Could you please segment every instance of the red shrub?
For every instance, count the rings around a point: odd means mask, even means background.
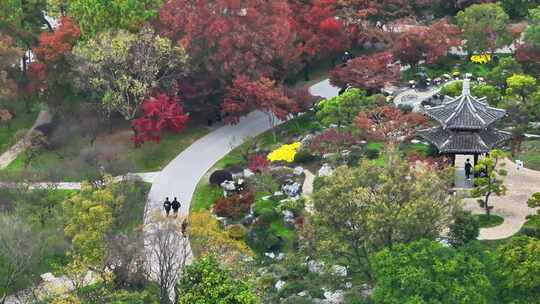
[[[254,202],[255,198],[255,193],[249,189],[244,192],[231,196],[223,198],[218,199],[214,204],[213,210],[215,214],[221,217],[225,217],[235,219],[239,219],[249,211],[251,206]]]
[[[343,149],[349,148],[351,146],[357,143],[357,139],[355,137],[350,131],[346,131],[335,129],[327,129],[315,137],[310,144],[309,149],[312,154],[321,156],[328,153],[336,153]]]
[[[253,172],[260,172],[267,168],[269,166],[269,162],[264,155],[258,154],[249,157],[249,166],[248,164],[249,169]]]

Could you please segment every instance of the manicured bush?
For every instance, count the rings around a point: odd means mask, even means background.
[[[223,170],[217,170],[211,174],[209,181],[210,181],[210,184],[218,186],[222,184],[223,182],[227,181],[231,181],[233,180],[233,176],[232,175],[229,171]]]
[[[314,160],[315,158],[315,156],[310,153],[307,149],[302,149],[297,152],[295,156],[295,160],[293,160],[297,163],[303,164],[308,163]]]
[[[215,214],[221,217],[225,217],[234,219],[238,219],[245,215],[249,210],[254,201],[255,197],[255,193],[250,190],[245,190],[247,191],[234,195],[218,199],[214,204],[213,210]]]
[[[476,218],[470,212],[466,211],[459,211],[456,215],[454,221],[450,226],[449,237],[449,242],[455,247],[463,246],[469,242],[478,238],[480,225]]]
[[[368,147],[365,151],[365,155],[368,159],[373,160],[379,158],[380,152],[379,150],[374,148]]]
[[[245,237],[247,234],[247,230],[243,225],[239,224],[236,224],[229,226],[226,230],[228,234],[231,238],[237,239],[241,239]]]
[[[247,238],[247,242],[250,247],[257,252],[262,253],[271,251],[276,252],[281,250],[285,243],[284,239],[278,235],[277,231],[271,227],[269,223],[265,221],[258,219],[252,227],[248,234]]]

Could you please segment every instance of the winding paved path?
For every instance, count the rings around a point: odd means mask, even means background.
[[[540,171],[536,171],[524,168],[518,171],[516,164],[507,159],[505,168],[509,174],[503,179],[507,188],[507,195],[499,197],[493,196],[490,200],[490,205],[494,207],[492,213],[503,217],[504,221],[501,225],[494,227],[481,229],[478,239],[485,240],[491,240],[502,239],[510,237],[519,231],[525,222],[527,215],[534,214],[535,210],[527,206],[527,201],[533,193],[540,192]],[[480,208],[476,199],[469,198],[464,200],[465,208],[476,214],[483,214],[484,210]]]

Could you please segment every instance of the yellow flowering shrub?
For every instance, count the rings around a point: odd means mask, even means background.
[[[300,147],[300,142],[294,142],[296,143],[289,144],[285,144],[268,154],[267,159],[271,162],[284,161],[290,163],[294,161],[296,153]]]
[[[491,55],[487,54],[481,54],[479,55],[472,55],[470,59],[471,61],[472,62],[478,64],[486,64],[490,62],[491,60]]]

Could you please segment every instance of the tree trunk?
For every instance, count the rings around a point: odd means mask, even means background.
[[[486,213],[487,216],[491,216],[490,215],[489,198],[491,194],[491,192],[489,192],[488,194],[487,192],[484,202],[484,206]]]

